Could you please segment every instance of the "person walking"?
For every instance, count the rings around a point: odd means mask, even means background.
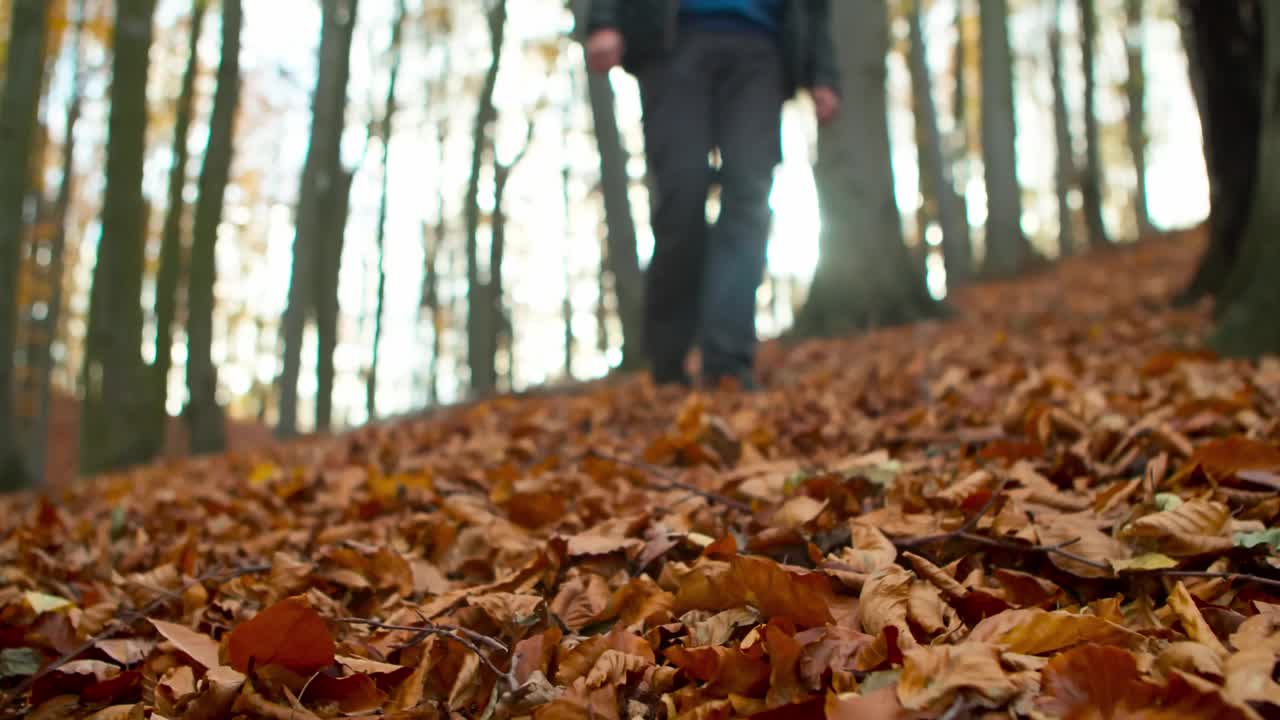
[[[655,383],[691,385],[684,362],[696,339],[701,351],[703,381],[714,386],[727,378],[746,388],[754,388],[755,298],[766,267],[766,250],[772,214],[768,204],[774,170],[781,160],[781,109],[784,101],[802,88],[810,91],[819,123],[828,124],[840,110],[839,82],[829,21],[829,0],[590,0],[586,53],[590,71],[604,73],[619,65],[639,79],[647,160],[650,174],[654,252],[646,274],[645,345]],[[720,187],[720,213],[714,225],[707,224],[706,203],[713,183]]]

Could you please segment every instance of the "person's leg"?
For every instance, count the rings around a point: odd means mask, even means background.
[[[717,47],[717,82],[714,100],[714,140],[721,152],[721,206],[719,218],[709,237],[707,269],[702,308],[701,339],[704,378],[713,383],[728,376],[750,383],[757,340],[755,324],[756,293],[764,274],[771,213],[768,203],[774,171],[781,159],[781,110],[784,99],[783,65],[780,50],[769,37],[749,35],[725,35]]]
[[[706,201],[711,175],[708,160],[711,143],[711,87],[700,34],[685,33],[670,56],[664,62],[644,72],[640,78],[646,151],[651,187],[651,223],[655,241],[653,256],[646,273],[645,344],[656,383],[688,382],[683,366],[697,330],[705,264],[707,236]]]

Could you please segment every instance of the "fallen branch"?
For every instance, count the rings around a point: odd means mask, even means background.
[[[187,583],[177,591],[156,590],[159,595],[139,609],[118,612],[101,631],[25,679],[5,697],[3,707],[7,707],[26,694],[35,682],[54,672],[103,641],[110,639],[136,621],[147,617],[168,603],[180,600],[188,589],[206,582],[223,583],[242,576],[267,572],[271,570],[271,564],[253,564],[226,570],[211,570]]]
[[[417,626],[391,624],[369,619],[349,617],[333,619],[338,623],[363,626],[386,630],[411,632],[416,634],[415,644],[430,635],[436,635],[456,642],[474,653],[485,666],[508,685],[511,690],[516,690],[514,679],[510,674],[499,669],[483,652],[479,645],[484,645],[490,649],[509,655],[511,651],[506,645],[497,640],[462,627],[432,624]]]
[[[655,475],[662,479],[662,483],[650,481],[649,485],[654,489],[664,491],[683,491],[700,497],[712,503],[720,504],[745,513],[753,513],[752,508],[745,503],[717,493],[703,490],[692,485],[674,478],[661,468],[647,463],[610,456],[593,449],[589,451],[584,457],[591,457]]]

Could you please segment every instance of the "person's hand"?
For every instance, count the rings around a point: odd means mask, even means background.
[[[814,103],[816,116],[819,124],[825,126],[832,122],[840,112],[841,104],[840,98],[831,87],[823,86],[817,86],[810,91]]]
[[[586,44],[586,52],[588,67],[592,72],[605,73],[621,63],[625,48],[625,43],[622,35],[617,29],[605,28],[594,31],[589,37]]]

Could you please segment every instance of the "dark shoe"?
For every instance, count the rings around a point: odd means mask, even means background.
[[[691,389],[693,384],[689,375],[683,371],[673,373],[671,372],[661,372],[657,370],[650,372],[654,386],[663,387],[677,386],[686,389]]]

